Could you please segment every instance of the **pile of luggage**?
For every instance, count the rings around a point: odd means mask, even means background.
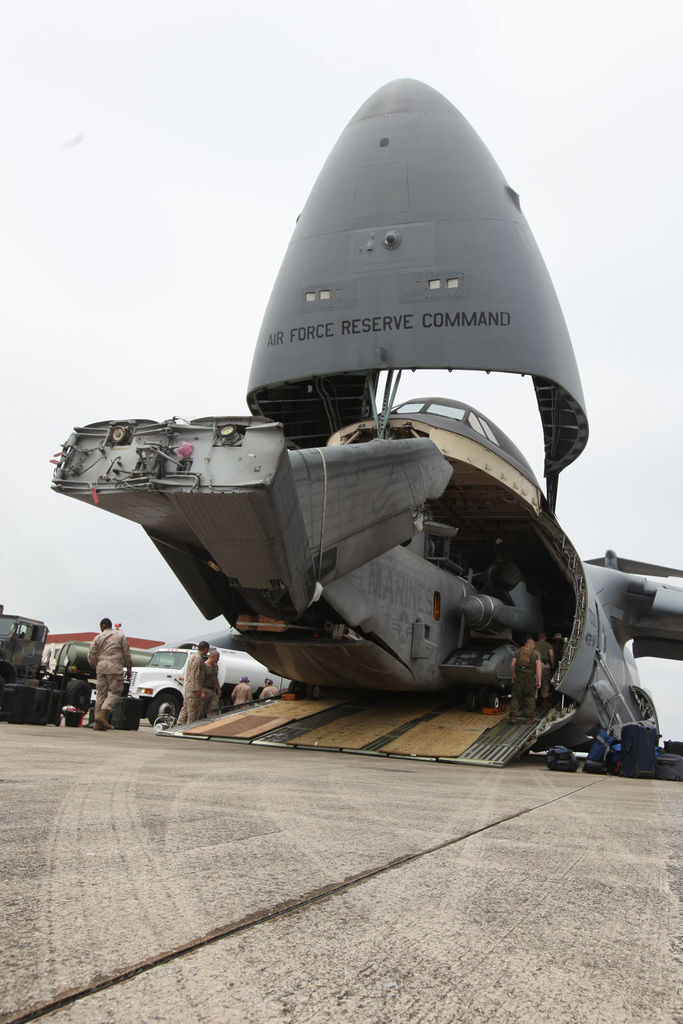
[[[658,736],[655,725],[649,721],[623,725],[620,740],[605,729],[600,729],[583,764],[583,771],[588,773],[621,775],[628,778],[651,778],[674,781],[683,781],[683,742],[668,740],[660,748],[657,744]],[[557,746],[547,751],[546,760],[548,768],[555,771],[575,772],[578,768],[578,761],[574,752],[565,747]]]
[[[65,690],[47,686],[18,683],[6,684],[0,680],[0,721],[15,724],[50,725],[59,726],[63,716],[66,725],[77,726],[81,724],[84,716],[83,711],[74,705],[68,704]],[[111,724],[114,729],[137,730],[140,724],[140,701],[123,695],[118,701],[111,714]],[[94,705],[90,705],[89,725],[93,723]]]
[[[18,724],[26,724],[45,725],[50,724],[59,725],[65,697],[63,690],[18,682],[14,683],[0,684],[0,721]]]

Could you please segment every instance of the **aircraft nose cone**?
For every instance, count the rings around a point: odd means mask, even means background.
[[[356,112],[329,155],[299,218],[263,320],[249,383],[249,407],[285,424],[285,432],[306,447],[324,444],[336,426],[362,419],[368,375],[391,369],[443,368],[533,374],[547,440],[546,476],[553,476],[577,457],[587,441],[587,425],[579,377],[566,325],[547,271],[521,210],[520,201],[475,130],[453,104],[429,85],[405,77],[382,86]]]
[[[398,79],[388,83],[376,91],[360,108],[352,119],[351,124],[372,117],[403,113],[455,113],[456,109],[453,104],[433,88],[419,81],[412,79]]]

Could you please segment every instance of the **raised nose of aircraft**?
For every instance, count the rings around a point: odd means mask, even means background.
[[[304,447],[322,445],[335,430],[368,414],[380,371],[426,368],[481,370],[533,375],[546,443],[546,468],[551,506],[558,473],[582,452],[588,433],[580,380],[572,346],[554,288],[521,208],[519,198],[470,124],[449,101],[428,85],[401,78],[382,87],[363,104],[345,128],[322,169],[296,225],[263,320],[250,375],[248,401],[252,411],[282,422],[289,439]]]
[[[352,119],[351,123],[370,117],[402,113],[430,112],[435,113],[458,113],[454,105],[435,89],[417,80],[405,78],[392,81],[378,89],[361,107]]]

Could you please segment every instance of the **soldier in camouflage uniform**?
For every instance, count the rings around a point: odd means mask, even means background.
[[[249,677],[243,676],[238,684],[234,687],[231,698],[234,705],[238,705],[244,703],[252,701],[253,695],[249,682],[250,684]]]
[[[204,695],[199,711],[199,718],[206,718],[213,714],[217,709],[219,704],[220,688],[218,680],[218,665],[220,654],[215,648],[211,648],[205,663],[205,678],[203,691]]]
[[[520,721],[520,705],[522,705],[522,712],[526,717],[526,721],[530,723],[534,720],[535,700],[537,691],[541,684],[541,659],[536,649],[533,637],[528,637],[523,646],[518,649],[511,663],[512,687],[512,697],[510,713],[510,720]]]
[[[123,672],[125,666],[126,678],[130,681],[132,666],[131,654],[128,640],[122,632],[113,629],[111,620],[105,617],[100,623],[100,634],[93,639],[88,652],[88,661],[96,671],[96,701],[93,728],[100,731],[112,729],[109,719],[112,710],[123,692],[124,685]]]
[[[540,656],[542,665],[540,695],[542,706],[547,709],[549,703],[549,687],[551,674],[555,665],[555,657],[553,647],[547,640],[547,634],[541,630],[538,635],[538,639],[535,646]]]
[[[186,666],[184,690],[184,703],[178,718],[178,725],[190,723],[200,718],[200,713],[204,699],[204,684],[206,673],[206,665],[205,660],[209,650],[209,643],[203,640],[189,658]]]

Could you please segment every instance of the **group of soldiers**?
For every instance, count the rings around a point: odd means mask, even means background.
[[[130,682],[132,667],[131,651],[127,637],[118,629],[113,628],[111,620],[105,617],[100,623],[100,633],[93,640],[88,651],[88,661],[96,671],[96,698],[93,728],[99,731],[111,730],[110,716],[124,689],[124,679]],[[184,702],[179,715],[178,724],[186,724],[209,717],[217,711],[221,695],[221,688],[218,677],[219,651],[202,640],[188,659],[185,674]],[[249,678],[244,675],[232,691],[232,703],[236,705],[253,700]],[[271,679],[267,679],[260,695],[261,700],[276,696],[278,692]]]
[[[178,724],[187,724],[208,717],[217,710],[220,698],[220,685],[218,681],[218,670],[219,652],[205,641],[201,641],[188,660],[185,671],[184,702],[178,718]]]
[[[510,717],[511,721],[520,721],[525,718],[528,723],[533,722],[538,693],[541,707],[545,709],[549,707],[550,679],[556,665],[560,652],[556,645],[548,642],[547,633],[540,631],[536,640],[533,636],[527,637],[525,643],[518,649],[511,662],[512,690]],[[558,633],[555,638],[562,641]]]
[[[184,700],[178,719],[178,725],[188,724],[198,720],[208,718],[218,710],[221,694],[221,687],[218,677],[219,650],[210,647],[206,641],[201,641],[188,660],[185,673]],[[233,689],[231,699],[233,706],[253,701],[253,694],[248,676],[243,676]],[[260,701],[279,695],[271,679],[267,678],[260,694]]]

